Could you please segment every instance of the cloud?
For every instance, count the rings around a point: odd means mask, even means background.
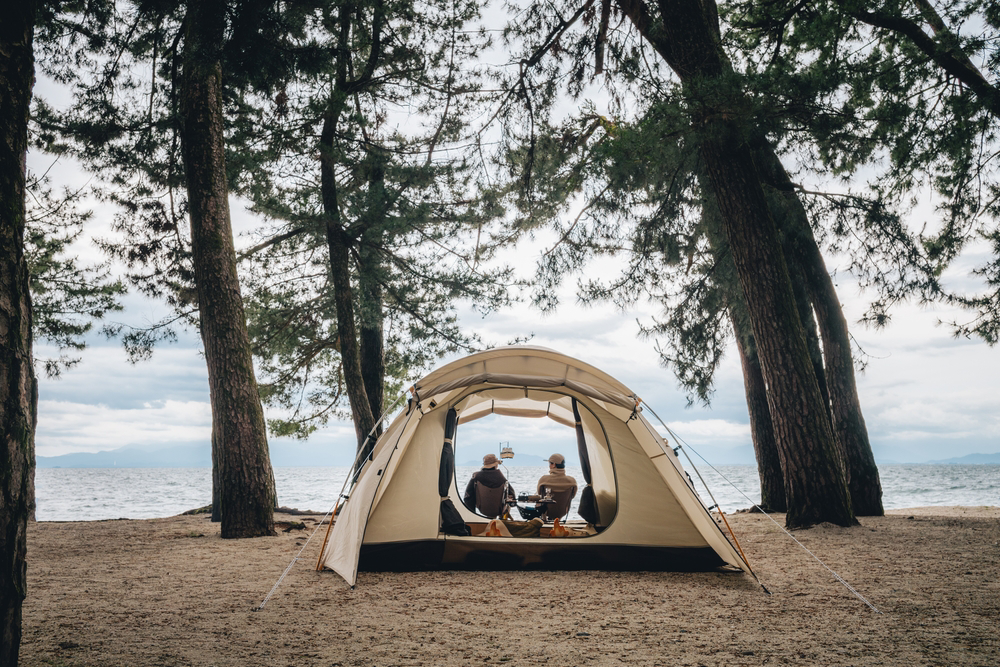
[[[976,341],[955,340],[938,320],[961,319],[961,311],[904,304],[895,310],[893,321],[882,331],[852,325],[852,333],[868,355],[868,370],[857,378],[863,411],[877,456],[915,462],[999,450],[1000,425],[1000,351]],[[159,346],[150,362],[129,365],[118,343],[93,336],[80,364],[57,381],[39,378],[40,398],[37,444],[40,455],[104,450],[132,444],[158,444],[210,439],[207,372],[196,331],[183,332],[178,343]],[[697,405],[690,408],[670,369],[661,367],[654,340],[639,340],[636,319],[648,321],[655,308],[646,305],[624,314],[611,305],[579,306],[571,283],[561,289],[562,304],[555,313],[543,315],[526,304],[484,318],[467,306],[459,309],[460,321],[492,344],[502,344],[514,337],[535,334],[528,343],[553,348],[602,369],[632,389],[684,439],[713,461],[743,459],[752,451],[740,364],[732,347],[716,374],[716,390],[711,407]],[[500,441],[510,441],[517,451],[541,455],[553,448],[573,448],[571,431],[545,420],[508,420],[492,430],[484,420],[462,426],[461,445],[494,449]],[[303,443],[294,443],[295,452],[352,452],[355,443],[353,424],[334,421]],[[129,297],[127,313],[111,316],[136,324],[155,321],[164,308],[138,297]],[[866,305],[852,281],[840,275],[839,288],[849,322],[858,319]],[[521,254],[531,263],[542,244]],[[51,356],[55,352],[39,344],[37,356]],[[286,441],[274,439],[276,449]]]
[[[207,370],[198,345],[161,344],[155,351],[151,360],[132,364],[128,362],[125,353],[117,342],[98,339],[76,356],[82,357],[80,363],[54,380],[39,376],[39,400],[71,403],[102,404],[117,408],[139,408],[146,402],[167,400],[180,401],[209,401]],[[36,346],[36,357],[56,356],[56,352],[48,346]]]
[[[723,444],[740,445],[750,442],[750,428],[748,423],[741,423],[718,419],[701,419],[692,421],[670,422],[666,425],[675,433],[682,434],[685,440],[693,442],[703,442]]]
[[[211,442],[211,408],[207,402],[167,400],[147,403],[138,408],[117,408],[102,404],[71,403],[58,401],[39,401],[40,417],[36,437],[36,452],[42,456],[54,456],[71,453],[105,451],[131,445],[160,446],[198,441]]]

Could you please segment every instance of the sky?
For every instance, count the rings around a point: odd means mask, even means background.
[[[1000,348],[991,348],[979,340],[955,339],[941,321],[967,319],[967,314],[941,307],[897,306],[890,324],[880,331],[857,325],[869,299],[839,267],[845,258],[827,257],[854,338],[867,355],[867,369],[857,377],[859,395],[877,462],[927,462],[978,453],[1000,453]],[[197,332],[182,332],[176,343],[159,345],[150,361],[130,365],[118,342],[90,335],[80,363],[53,381],[40,373],[36,451],[39,457],[112,450],[123,447],[158,449],[181,446],[210,448],[211,419],[206,369]],[[583,307],[575,301],[573,277],[562,289],[561,307],[547,316],[524,304],[482,319],[467,303],[460,307],[460,322],[493,346],[530,335],[530,344],[552,348],[598,367],[630,387],[696,452],[713,464],[754,462],[739,358],[732,344],[716,376],[716,389],[711,406],[689,406],[671,371],[659,365],[655,340],[639,340],[637,320],[649,324],[653,309],[618,312],[613,306]],[[465,424],[459,432],[458,462],[472,461],[508,442],[516,451],[541,456],[574,447],[571,431],[547,420],[490,419]],[[349,464],[353,459],[355,431],[350,423],[332,422],[304,442],[273,438],[269,442],[276,465],[310,462],[326,465]],[[133,294],[125,299],[126,310],[108,319],[134,324],[157,321],[165,308]],[[85,260],[102,260],[91,238],[108,235],[111,212],[96,205],[95,216],[75,250]],[[535,261],[554,241],[542,232],[510,252],[524,275],[531,277]],[[968,270],[985,260],[985,249],[974,248],[961,257],[948,277],[953,285],[975,287]],[[237,250],[254,244],[246,233],[255,222],[239,201],[232,201]],[[91,178],[65,158],[51,170],[56,183],[79,187]],[[28,153],[29,168],[37,172],[50,170],[52,158]],[[66,95],[42,80],[38,91],[59,103]],[[614,273],[616,267],[607,261],[590,269],[592,278]],[[36,343],[35,357],[56,356],[56,351]]]
[[[905,304],[894,311],[892,323],[881,332],[852,325],[852,334],[868,356],[868,368],[858,376],[859,393],[875,456],[879,462],[924,462],[1000,450],[1000,350],[974,340],[955,339],[939,321],[963,317],[960,312]],[[118,342],[91,335],[80,364],[55,380],[40,376],[36,451],[39,456],[106,451],[128,446],[158,449],[179,446],[209,448],[211,423],[206,370],[197,333],[188,330],[175,343],[158,346],[151,360],[130,365]],[[754,462],[739,359],[732,346],[717,374],[716,392],[711,405],[689,407],[670,370],[659,366],[654,340],[639,340],[637,320],[648,321],[653,311],[618,312],[612,307],[583,307],[575,302],[572,279],[563,289],[562,306],[553,314],[543,315],[526,304],[482,318],[466,304],[460,310],[460,321],[490,343],[501,344],[516,337],[531,336],[530,344],[552,348],[601,368],[637,393],[694,451],[712,464]],[[466,424],[459,430],[458,462],[472,461],[508,442],[519,453],[543,456],[559,450],[572,454],[572,431],[550,421],[492,418]],[[275,465],[346,464],[353,458],[354,432],[351,423],[331,423],[304,442],[273,438],[269,441]],[[130,294],[125,312],[111,316],[111,320],[135,323],[155,320],[163,307]],[[839,273],[838,288],[850,323],[860,318],[867,302],[854,283]],[[543,236],[516,249],[526,271],[551,243]],[[249,228],[253,220],[234,203],[237,227]],[[36,357],[55,352],[39,344]],[[236,245],[247,246],[252,242],[240,234]],[[967,266],[978,259],[972,256],[962,259]],[[81,255],[93,252],[81,246]]]

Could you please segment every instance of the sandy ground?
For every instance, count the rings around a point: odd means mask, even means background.
[[[322,530],[306,544],[318,518],[306,518],[307,529],[251,540],[221,540],[217,526],[201,515],[145,520],[34,524],[29,531],[29,595],[24,607],[21,665],[375,666],[414,665],[729,665],[923,665],[996,667],[1000,662],[1000,507],[903,509],[847,529],[824,525],[793,535],[880,610],[875,613],[765,516],[739,513],[729,520],[770,596],[747,575],[714,573],[503,572],[362,573],[354,591],[333,573],[314,571]],[[253,612],[305,543],[307,548],[263,610]]]

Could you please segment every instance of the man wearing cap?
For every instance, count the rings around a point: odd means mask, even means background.
[[[491,518],[501,516],[506,508],[504,501],[505,494],[507,502],[513,504],[515,500],[514,490],[498,467],[501,461],[492,453],[484,456],[482,469],[474,473],[468,484],[463,497],[464,504],[471,509],[476,509],[481,513]],[[503,492],[506,486],[506,494]]]
[[[565,500],[566,509],[568,512],[568,506],[577,491],[577,483],[575,478],[566,474],[565,467],[565,457],[560,454],[556,453],[548,458],[549,472],[538,480],[537,494],[542,497],[561,494],[559,492],[568,491],[568,496]],[[548,518],[552,519],[565,513],[562,507],[550,507],[540,503],[537,507],[541,514],[549,514]]]

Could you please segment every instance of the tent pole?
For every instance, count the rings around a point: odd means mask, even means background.
[[[745,562],[749,565],[748,560],[746,556],[741,547],[741,546],[725,516],[725,513],[718,507],[720,516],[725,524],[741,556]]]

